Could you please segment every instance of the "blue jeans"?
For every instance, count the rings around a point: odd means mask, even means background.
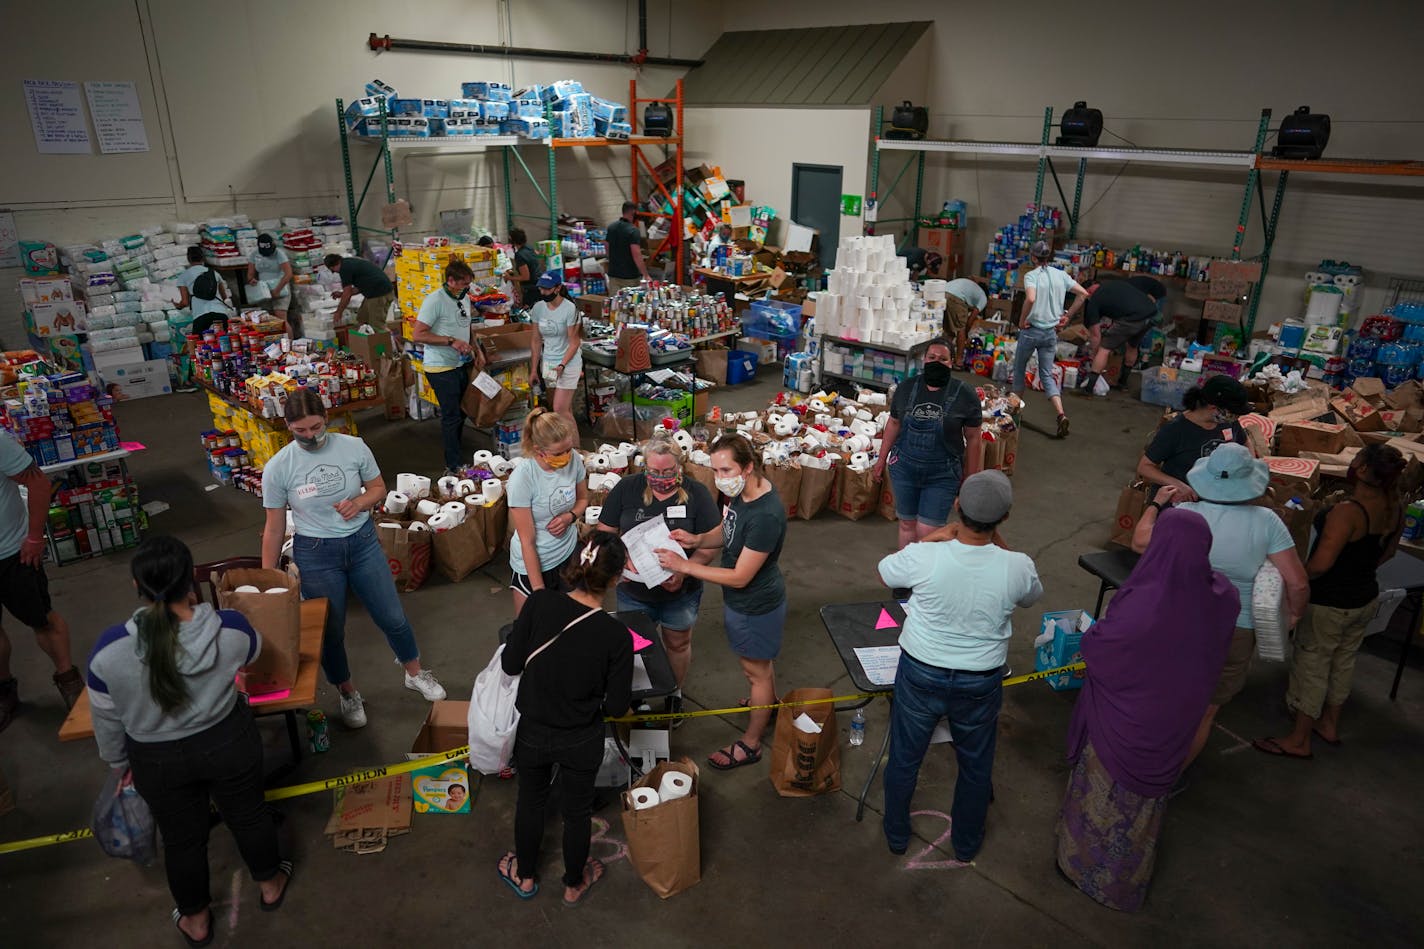
[[[893,490],[897,518],[906,521],[916,520],[930,527],[942,527],[947,523],[962,480],[962,468],[960,460],[945,457],[935,462],[922,461],[896,448],[887,469]]]
[[[617,610],[621,612],[643,611],[656,624],[663,628],[678,631],[690,631],[697,621],[703,590],[699,583],[691,592],[684,592],[676,598],[651,602],[642,601],[624,592],[624,587],[621,583],[616,591]]]
[[[352,679],[344,642],[344,633],[348,589],[356,594],[377,626],[381,629],[398,661],[403,664],[418,659],[419,653],[413,632],[402,607],[386,557],[376,538],[374,522],[368,519],[366,524],[353,534],[338,538],[317,538],[297,534],[293,543],[293,557],[301,575],[302,598],[326,597],[329,603],[321,657],[322,668],[329,682],[337,686]]]
[[[426,373],[426,378],[439,404],[444,465],[447,470],[457,471],[465,466],[461,443],[461,437],[466,418],[461,408],[461,398],[470,381],[471,368],[469,364],[443,371]]]
[[[1036,354],[1039,365],[1039,377],[1047,397],[1060,396],[1060,390],[1054,375],[1055,361],[1058,338],[1055,328],[1039,328],[1031,326],[1027,329],[1021,329],[1017,338],[1012,379],[1012,391],[1016,394],[1022,394],[1026,386],[1026,369],[1031,358]]]
[[[979,852],[985,835],[985,821],[992,791],[992,769],[997,737],[997,720],[1002,702],[1001,669],[984,672],[959,671],[927,665],[902,652],[895,681],[890,728],[890,748],[884,775],[885,805],[883,827],[888,845],[898,852],[907,848],[910,835],[910,805],[917,783],[919,770],[935,727],[941,718],[948,717],[958,769],[951,814],[951,844],[956,859],[967,862]]]

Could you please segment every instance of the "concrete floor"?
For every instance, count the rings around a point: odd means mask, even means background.
[[[656,898],[625,861],[616,808],[600,811],[595,851],[611,871],[583,907],[566,911],[552,883],[532,903],[520,903],[495,879],[494,862],[511,844],[515,783],[486,780],[469,817],[416,817],[414,830],[377,856],[338,854],[321,834],[331,804],[324,793],[283,803],[298,840],[299,877],[283,911],[262,915],[228,833],[215,831],[210,854],[219,946],[478,945],[504,933],[531,945],[887,945],[932,932],[958,944],[1255,945],[1417,945],[1424,930],[1420,836],[1416,816],[1424,682],[1416,662],[1394,703],[1385,698],[1398,646],[1376,636],[1361,657],[1341,748],[1318,747],[1314,762],[1281,761],[1250,751],[1241,740],[1281,730],[1285,667],[1257,663],[1245,693],[1224,710],[1190,789],[1169,807],[1154,884],[1146,910],[1131,916],[1103,909],[1055,876],[1054,823],[1067,774],[1063,741],[1073,698],[1030,683],[1006,693],[987,843],[973,867],[946,869],[947,819],[955,771],[946,746],[937,747],[920,775],[914,843],[907,858],[889,855],[879,828],[880,782],[876,780],[865,822],[854,822],[854,798],[887,727],[885,703],[871,706],[866,747],[845,750],[845,791],[813,800],[780,799],[768,783],[765,764],[729,773],[702,771],[702,883],[665,903]],[[1075,564],[1079,553],[1103,544],[1118,493],[1154,424],[1158,410],[1116,394],[1106,401],[1071,402],[1075,433],[1062,443],[1024,432],[1015,484],[1019,500],[1004,535],[1035,558],[1046,589],[1044,601],[1019,616],[1009,659],[1016,670],[1028,670],[1040,611],[1093,606],[1097,584]],[[164,945],[170,904],[160,867],[144,870],[106,858],[88,840],[0,857],[0,945],[22,947],[103,943],[112,946]],[[170,503],[151,528],[184,537],[200,561],[257,552],[262,513],[257,499],[226,488],[210,492],[196,435],[207,423],[202,396],[182,395],[120,405],[123,434],[150,447],[132,462],[145,497]],[[24,710],[0,740],[0,765],[15,791],[18,809],[0,820],[3,841],[83,826],[104,772],[92,743],[57,744],[62,708],[39,651],[10,625]],[[879,519],[852,523],[830,515],[791,525],[782,563],[794,590],[778,686],[850,686],[816,614],[821,604],[880,598],[872,564],[894,546],[895,527]],[[426,659],[456,698],[464,698],[511,613],[502,560],[456,586],[439,579],[406,598]],[[356,678],[368,702],[370,727],[352,734],[334,722],[331,753],[303,762],[298,779],[315,779],[403,757],[427,707],[402,685],[379,633],[354,604],[347,634]],[[124,555],[50,572],[57,603],[73,626],[76,656],[83,657],[103,627],[126,616],[134,603]],[[723,707],[742,698],[745,687],[721,635],[720,594],[708,592],[687,693],[692,706]],[[361,425],[390,482],[416,458],[424,471],[438,470],[437,422],[389,424],[368,414]],[[734,719],[703,718],[673,733],[674,751],[697,760],[741,731]],[[776,389],[771,378],[721,395],[724,408],[759,407]],[[550,824],[542,876],[557,883],[558,823]],[[272,762],[286,760],[285,734],[274,719],[264,729]],[[1031,395],[1029,416],[1048,420],[1047,405]],[[335,697],[324,687],[319,701],[334,718]]]

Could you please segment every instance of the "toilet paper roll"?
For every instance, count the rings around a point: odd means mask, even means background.
[[[659,784],[657,796],[660,802],[666,802],[683,798],[689,796],[692,788],[692,779],[684,773],[669,770],[664,776]]]
[[[588,458],[588,469],[593,472],[600,473],[608,471],[609,467],[609,459],[608,455],[601,453],[595,453]]]
[[[259,588],[253,585],[243,585],[238,587],[233,591],[236,593],[253,594],[262,592]]]
[[[443,511],[439,511],[429,518],[428,525],[430,530],[436,533],[445,532],[457,526],[452,517],[447,514]]]
[[[499,479],[495,478],[483,480],[479,487],[479,492],[483,495],[486,500],[495,500],[503,496],[504,492],[504,485]]]
[[[621,442],[618,446],[618,450],[623,451],[631,458],[639,453],[639,449],[637,445],[629,442]]]
[[[442,477],[438,480],[437,484],[442,497],[454,497],[457,493],[458,486],[460,479],[455,476],[451,475]]]
[[[408,529],[413,532],[426,531],[430,529],[426,523],[418,521],[414,521],[409,524]]]
[[[586,508],[585,513],[585,523],[592,525],[597,523],[602,510],[601,506],[591,505]]]
[[[863,450],[852,453],[850,460],[851,466],[858,469],[864,469],[869,467],[871,463],[869,454]]]
[[[275,588],[270,588],[264,591],[264,593],[271,594],[284,594],[288,593],[288,588],[284,587],[273,587]]]
[[[618,449],[610,443],[604,443],[598,446],[597,451],[599,453],[608,454],[610,455]]]
[[[457,500],[447,503],[441,507],[441,512],[446,514],[454,520],[456,525],[462,523],[465,517],[467,508],[465,502]]]
[[[483,493],[476,493],[465,498],[464,500],[466,507],[471,509],[481,507],[489,500]]]
[[[416,510],[421,516],[429,517],[435,514],[439,511],[440,507],[434,500],[424,499],[417,503]]]
[[[385,510],[389,513],[395,514],[405,512],[410,502],[409,496],[405,493],[399,490],[395,490],[388,493],[385,503]]]
[[[431,494],[432,483],[429,477],[416,475],[414,478],[414,491],[409,495],[413,498],[428,498]]]
[[[479,450],[474,453],[472,459],[472,463],[474,467],[489,467],[495,456],[490,450]]]
[[[635,810],[645,809],[657,806],[661,802],[657,791],[648,787],[633,788],[629,793]]]
[[[479,484],[472,479],[461,479],[456,488],[456,496],[463,498],[479,492]]]
[[[510,474],[513,470],[514,466],[512,462],[501,457],[493,459],[489,467],[492,472],[497,476],[504,477]]]
[[[871,442],[869,438],[862,434],[855,434],[845,440],[844,447],[848,450],[854,453],[863,453],[869,450]]]
[[[397,522],[389,521],[385,521],[377,524],[377,529],[393,529],[398,530],[403,529],[403,525]]]
[[[411,473],[399,473],[396,477],[396,491],[410,498],[418,497],[417,493],[419,476]]]
[[[626,471],[629,465],[629,453],[618,449],[615,449],[607,454],[609,461],[609,467],[611,471],[619,472]]]

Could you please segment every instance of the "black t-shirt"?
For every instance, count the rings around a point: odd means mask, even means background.
[[[1179,480],[1185,480],[1187,474],[1198,459],[1208,456],[1218,446],[1228,443],[1240,444],[1249,448],[1246,432],[1237,421],[1205,429],[1180,414],[1160,429],[1146,449],[1146,457],[1161,468],[1166,475]]]
[[[948,455],[962,460],[964,447],[963,429],[980,427],[982,423],[981,405],[975,388],[954,378],[943,388],[937,391],[929,389],[921,374],[897,386],[891,401],[890,416],[904,425],[908,419],[927,420],[939,420],[942,425],[943,443]]]
[[[1085,305],[1084,325],[1092,326],[1104,319],[1125,322],[1144,322],[1153,319],[1157,313],[1156,302],[1143,287],[1133,283],[1134,278],[1104,280]]]
[[[538,301],[539,295],[536,283],[543,270],[541,259],[536,251],[524,244],[514,254],[514,269],[516,274],[521,266],[528,266],[529,279],[525,281],[520,289],[520,296],[522,304],[529,306]]]
[[[721,566],[732,570],[744,548],[769,554],[759,571],[747,585],[740,589],[724,587],[724,604],[740,614],[759,615],[771,612],[786,599],[784,579],[777,564],[786,533],[786,511],[774,487],[764,495],[749,503],[739,495],[727,505],[723,513],[723,550]]]
[[[631,248],[640,244],[641,234],[637,225],[620,218],[607,227],[608,262],[609,276],[619,279],[637,279],[642,276],[633,258]]]
[[[687,495],[686,501],[679,501],[676,494],[664,501],[654,497],[650,504],[645,504],[646,474],[642,472],[622,479],[612,488],[603,504],[599,519],[600,524],[616,529],[621,534],[662,514],[670,530],[683,530],[693,534],[703,534],[715,528],[721,520],[715,500],[702,484],[684,476],[682,487]],[[650,589],[639,581],[625,581],[619,586],[622,592],[636,600],[649,603],[666,602],[701,588],[701,581],[687,576],[680,589],[674,593],[657,586]]]
[[[378,297],[393,293],[393,286],[382,270],[374,264],[362,258],[348,257],[342,260],[339,270],[341,286],[352,286],[365,297]]]
[[[532,593],[517,617],[501,658],[506,675],[522,674],[516,704],[522,716],[547,727],[574,729],[597,724],[604,715],[623,715],[631,705],[633,640],[628,628],[601,609],[565,631],[564,626],[588,611],[588,607],[562,593],[545,589]],[[558,635],[558,640],[525,665],[529,654]]]

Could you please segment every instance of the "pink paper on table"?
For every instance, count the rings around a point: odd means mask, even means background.
[[[899,625],[893,618],[886,609],[882,608],[881,612],[875,626],[875,630],[889,629],[898,628]]]
[[[652,645],[652,641],[642,636],[630,627],[627,628],[632,637],[634,653],[639,652]]]
[[[266,693],[249,695],[248,699],[249,705],[255,705],[285,699],[289,697],[292,689],[288,689]]]
[[[136,442],[120,442],[120,448],[126,451],[135,452],[146,450],[146,446],[142,443]]]

